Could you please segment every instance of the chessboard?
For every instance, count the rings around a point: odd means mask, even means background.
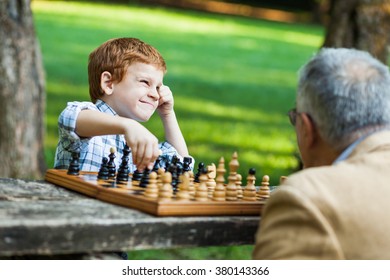
[[[236,172],[238,165],[236,152],[229,165],[230,169],[227,185],[224,178],[225,170],[223,157],[219,160],[218,168],[213,164],[199,170],[197,174],[190,172],[185,172],[177,178],[177,186],[173,186],[171,173],[161,168],[156,171],[148,172],[146,184],[135,178],[135,174],[131,174],[124,180],[119,180],[115,177],[110,178],[99,176],[100,172],[87,172],[81,171],[73,173],[68,170],[54,169],[47,170],[45,180],[60,186],[89,196],[107,202],[139,210],[157,216],[205,216],[228,215],[260,215],[263,205],[270,195],[269,186],[269,177],[265,175],[262,179],[261,186],[255,187],[255,171],[251,169],[248,174],[247,181],[247,186],[241,186],[241,175]]]

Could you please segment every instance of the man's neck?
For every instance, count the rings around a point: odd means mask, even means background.
[[[331,165],[338,157],[341,153],[342,152],[338,152],[328,145],[323,142],[321,144],[316,146],[311,152],[310,162],[308,162],[308,164],[303,168],[315,167]]]

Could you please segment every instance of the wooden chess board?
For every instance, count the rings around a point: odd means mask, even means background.
[[[197,201],[193,199],[185,201],[178,200],[175,196],[168,200],[149,198],[143,195],[145,188],[133,187],[131,181],[127,182],[118,183],[114,180],[98,180],[96,172],[82,172],[78,175],[68,175],[66,170],[49,169],[46,173],[45,180],[60,186],[89,196],[103,201],[135,209],[157,216],[205,216],[228,215],[260,215],[264,201],[247,201],[243,200],[229,201],[213,201],[211,198],[206,201]]]

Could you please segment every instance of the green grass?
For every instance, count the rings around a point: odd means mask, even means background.
[[[265,174],[270,175],[272,185],[277,184],[280,176],[290,174],[298,164],[294,154],[297,150],[294,132],[286,116],[286,111],[294,105],[297,70],[322,44],[323,30],[316,26],[276,23],[257,20],[170,9],[107,4],[33,1],[32,5],[37,34],[41,44],[47,81],[47,99],[45,156],[49,167],[53,165],[55,149],[58,140],[57,129],[57,117],[69,100],[89,100],[87,76],[87,60],[90,52],[106,40],[116,37],[137,37],[155,46],[167,60],[168,72],[163,81],[173,90],[175,98],[175,109],[190,152],[198,162],[217,163],[222,155],[228,163],[234,150],[238,152],[240,165],[239,171],[245,179],[249,167],[256,167],[258,179]],[[163,132],[159,119],[154,117],[145,125],[163,141]],[[194,252],[188,257],[184,250],[166,251],[168,258],[196,258]],[[208,258],[224,258],[228,255],[224,250],[237,250],[237,248],[220,248],[221,252]],[[202,259],[211,252],[211,248],[197,249]],[[148,258],[149,251],[133,253],[142,258]],[[247,257],[252,247],[239,246]]]
[[[250,260],[253,249],[253,246],[249,245],[242,246],[233,246],[217,247],[191,248],[172,249],[166,250],[150,250],[136,251],[128,252],[129,259],[148,260],[203,260],[207,259],[226,260]]]

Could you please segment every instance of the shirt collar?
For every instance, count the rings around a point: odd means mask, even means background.
[[[345,149],[336,159],[333,163],[333,165],[334,165],[348,158],[351,154],[357,145],[365,139],[368,135],[366,135],[361,137],[356,140]]]
[[[110,115],[114,115],[114,116],[118,115],[108,104],[103,101],[99,99],[98,99],[95,104],[95,105],[98,109],[99,111],[110,114]]]
[[[336,159],[332,164],[334,165],[340,162],[345,160],[351,155],[358,144],[359,144],[369,136],[377,132],[381,131],[380,129],[379,131],[375,131],[362,136],[356,140],[345,149]]]

